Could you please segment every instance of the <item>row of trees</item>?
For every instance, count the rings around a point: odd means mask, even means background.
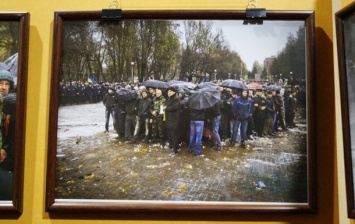
[[[150,77],[157,79],[184,79],[187,74],[192,72],[209,73],[211,77],[218,71],[218,78],[223,79],[236,76],[238,79],[242,73],[244,78],[253,78],[256,73],[261,74],[263,79],[268,79],[269,74],[278,74],[292,71],[296,74],[304,75],[305,64],[304,29],[300,28],[296,36],[290,35],[284,50],[277,56],[274,64],[269,71],[258,63],[254,63],[253,71],[247,71],[244,63],[238,53],[232,50],[225,39],[222,30],[214,30],[213,21],[199,21],[191,20],[187,21],[169,20],[125,20],[117,23],[101,23],[97,21],[65,21],[63,25],[63,34],[61,78],[65,80],[86,80],[89,74],[102,81],[131,81],[132,70],[140,82]]]
[[[14,21],[8,22],[2,21],[4,22],[0,22],[0,62],[4,61],[13,54],[17,52],[18,52],[19,29],[19,22]]]
[[[85,22],[81,21],[64,21],[63,32],[62,59],[62,79],[86,79],[88,74],[93,74],[101,80],[106,81],[124,81],[131,80],[132,62],[135,76],[141,81],[150,77],[157,79],[183,79],[187,74],[193,71],[212,74],[216,68],[219,74],[226,74],[231,71],[239,74],[242,68],[243,73],[247,72],[243,62],[238,54],[230,50],[228,42],[225,41],[221,30],[217,31],[212,30],[212,21],[181,21],[163,20],[159,21],[147,20],[127,20],[119,23],[101,24],[96,21]],[[183,32],[178,27],[184,27]]]
[[[270,68],[269,73],[270,74],[278,75],[282,74],[286,78],[292,78],[295,80],[300,80],[305,79],[306,69],[306,64],[305,45],[306,41],[305,40],[305,27],[300,27],[295,35],[290,34],[288,37],[288,40],[284,49],[277,55],[275,60]]]
[[[295,35],[290,33],[286,44],[282,51],[278,53],[270,67],[268,69],[264,66],[260,65],[258,61],[254,62],[252,70],[248,74],[248,79],[254,79],[255,74],[261,74],[261,78],[264,80],[273,80],[281,78],[286,78],[296,80],[300,80],[305,79],[306,69],[305,44],[305,28],[300,26]]]

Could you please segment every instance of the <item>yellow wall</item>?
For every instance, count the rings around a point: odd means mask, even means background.
[[[342,209],[339,209],[339,223],[348,223],[355,224],[354,220],[347,219],[346,201],[345,182],[345,174],[343,158],[344,158],[343,149],[342,135],[341,120],[341,107],[340,103],[338,69],[337,62],[338,64],[336,52],[337,54],[335,27],[333,27],[334,47],[334,69],[335,97],[336,119],[336,137],[335,152],[337,157],[336,161],[338,165],[337,166],[337,171],[335,180],[336,180],[337,187],[335,193],[337,194],[339,206]],[[353,0],[343,0],[339,1],[333,1],[333,11],[334,13],[353,2]]]
[[[263,7],[269,10],[314,10],[316,20],[316,86],[317,128],[318,176],[319,190],[318,214],[259,214],[219,215],[207,214],[202,218],[191,215],[158,214],[160,215],[135,213],[127,214],[49,214],[44,212],[47,145],[50,75],[51,65],[53,18],[54,11],[67,10],[99,10],[103,8],[108,8],[109,0],[9,0],[0,3],[0,11],[27,11],[31,14],[30,25],[29,68],[27,103],[25,170],[24,205],[23,214],[17,218],[0,213],[0,223],[42,224],[53,223],[78,223],[82,224],[97,223],[165,223],[176,220],[170,223],[221,223],[245,223],[292,224],[301,223],[305,224],[354,223],[346,218],[344,179],[342,156],[342,148],[341,132],[335,130],[341,130],[339,114],[339,109],[335,110],[335,103],[339,104],[338,83],[336,69],[333,65],[333,26],[331,22],[333,18],[333,12],[352,1],[330,0],[285,1],[273,0],[259,0],[259,7]],[[244,9],[248,1],[234,0],[161,0],[157,1],[149,0],[121,0],[122,10],[138,9]]]

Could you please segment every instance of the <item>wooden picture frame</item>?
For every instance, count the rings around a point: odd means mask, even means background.
[[[0,66],[1,70],[1,77],[4,78],[0,82],[7,81],[10,85],[9,89],[5,91],[1,90],[2,100],[2,121],[1,125],[2,131],[2,148],[5,152],[5,158],[0,164],[3,179],[1,179],[2,187],[0,205],[0,213],[10,213],[8,212],[22,213],[24,172],[25,128],[26,94],[27,76],[29,25],[29,14],[26,12],[0,12],[0,25],[2,28],[3,40],[9,40],[1,45],[3,59]],[[1,83],[2,89],[5,84]],[[7,187],[12,185],[12,189]],[[12,76],[7,76],[9,74]]]
[[[354,74],[354,49],[355,21],[354,23],[355,2],[338,11],[335,15],[336,23],[337,43],[338,55],[339,77],[340,83],[341,105],[343,133],[345,170],[348,218],[355,218],[354,183],[354,160],[353,155],[354,149],[353,145],[354,140],[353,119],[352,117],[354,101],[353,95],[354,95],[351,85],[353,83],[352,78]]]
[[[106,211],[125,212],[129,211],[160,212],[168,211],[191,212],[290,212],[312,213],[316,212],[316,168],[315,125],[315,92],[314,77],[315,73],[314,56],[314,11],[267,11],[265,18],[246,18],[246,11],[221,11],[217,10],[207,11],[188,10],[184,11],[167,11],[153,10],[151,11],[121,11],[122,19],[116,20],[102,19],[102,11],[70,11],[55,12],[53,43],[53,54],[48,144],[47,175],[46,208],[47,212],[100,211]],[[300,187],[303,193],[297,192],[297,187],[289,186],[295,197],[301,197],[291,202],[285,202],[280,199],[276,201],[269,201],[265,198],[258,200],[256,195],[260,192],[265,196],[265,183],[257,179],[246,180],[245,189],[249,189],[254,196],[244,201],[234,201],[223,196],[221,201],[214,201],[213,197],[206,201],[195,198],[185,199],[178,199],[181,192],[185,192],[191,185],[182,182],[174,189],[162,190],[157,198],[144,197],[131,199],[127,195],[128,189],[134,191],[149,191],[148,183],[135,185],[128,181],[112,188],[111,181],[106,183],[109,188],[104,187],[101,196],[89,196],[85,198],[73,192],[83,192],[87,189],[96,186],[100,186],[100,182],[105,180],[111,175],[118,175],[122,178],[143,175],[138,171],[142,169],[147,171],[170,166],[166,170],[174,169],[170,165],[173,160],[167,160],[167,150],[160,152],[165,162],[158,165],[148,164],[124,174],[122,169],[106,175],[87,171],[81,171],[85,164],[95,164],[93,169],[97,169],[107,163],[93,151],[94,145],[86,152],[98,160],[82,161],[82,155],[72,153],[66,150],[85,145],[89,145],[87,137],[83,137],[86,128],[77,129],[81,124],[75,122],[79,117],[87,116],[82,111],[91,109],[78,109],[67,113],[68,117],[64,117],[62,109],[71,107],[61,101],[61,82],[65,79],[71,87],[73,79],[81,79],[88,84],[99,78],[99,74],[92,76],[96,69],[87,74],[76,71],[69,71],[75,64],[64,68],[63,64],[67,65],[74,61],[79,65],[95,64],[97,59],[94,55],[85,56],[85,50],[76,51],[83,53],[82,61],[73,58],[69,59],[64,57],[74,54],[65,47],[71,46],[71,51],[80,46],[93,46],[75,37],[89,36],[100,39],[102,35],[77,33],[84,26],[96,31],[103,26],[113,26],[130,21],[185,21],[218,21],[222,24],[229,21],[237,21],[256,28],[271,23],[283,22],[288,23],[298,22],[305,35],[299,38],[303,46],[300,50],[303,67],[297,77],[296,72],[287,70],[287,78],[298,77],[299,86],[304,85],[304,117],[302,149],[304,155],[295,155],[298,153],[287,153],[282,155],[295,156],[304,163],[303,171],[296,172],[303,181]],[[131,64],[131,59],[124,59],[126,67],[117,74],[121,74],[119,79],[112,82],[122,82],[136,77],[141,82],[149,77],[139,75],[144,73],[137,61]],[[140,160],[140,156],[111,155],[112,160],[110,164],[115,162],[130,163],[122,166],[132,169],[133,163],[142,166],[144,160]],[[221,66],[208,69],[214,79],[223,79],[234,78]],[[132,152],[147,152],[145,149],[139,148],[128,149],[129,145],[116,138],[112,139],[119,149]],[[247,77],[245,64],[239,63],[239,70],[232,70],[235,79]],[[74,136],[69,137],[68,144],[62,142],[62,134],[75,129]],[[194,158],[183,149],[175,159],[184,163],[183,157]],[[104,133],[104,123],[95,123],[90,125],[101,127],[100,136],[111,136],[113,132]],[[108,196],[109,192],[118,190],[123,198],[115,198]],[[193,162],[178,169],[183,173],[195,166]],[[280,74],[269,76],[268,82],[283,79]],[[237,149],[229,149],[225,146],[220,155],[227,155],[229,150],[237,154]],[[272,161],[272,167],[283,167],[287,162],[278,162]],[[235,162],[236,167],[251,167],[251,164]],[[148,143],[148,153],[157,150],[154,145]],[[213,157],[199,156],[200,161],[209,161]],[[59,121],[67,121],[72,124],[65,127]],[[252,151],[265,149],[246,146]],[[165,177],[161,177],[158,182],[164,185]],[[271,29],[269,35],[273,36],[278,34]],[[91,181],[96,182],[90,187],[85,185]],[[69,161],[69,165],[63,166],[62,161]],[[105,108],[100,101],[96,107]],[[206,154],[216,151],[204,149]],[[153,74],[149,79],[160,79]],[[273,192],[277,192],[276,187],[269,187]],[[277,182],[291,184],[287,181],[277,180]],[[100,151],[107,154],[120,152]],[[227,173],[217,173],[212,175],[221,176]],[[97,116],[105,117],[103,112]],[[166,71],[167,76],[174,75]],[[251,47],[257,43],[249,43]],[[218,170],[222,172],[223,166]],[[78,148],[76,152],[83,150]],[[233,164],[232,160],[226,159]]]

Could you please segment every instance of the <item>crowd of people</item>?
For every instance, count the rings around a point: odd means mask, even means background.
[[[238,90],[219,86],[218,89],[221,97],[220,101],[209,108],[199,110],[190,108],[187,102],[191,92],[184,89],[171,86],[164,90],[140,85],[120,84],[116,83],[102,86],[102,101],[106,108],[106,118],[105,129],[108,133],[110,117],[112,118],[114,128],[120,138],[132,145],[142,140],[146,143],[159,143],[163,145],[167,142],[173,151],[171,156],[177,156],[179,149],[179,145],[184,142],[188,144],[188,152],[194,152],[197,157],[202,154],[202,139],[212,142],[216,150],[220,150],[228,138],[228,147],[233,147],[238,143],[245,148],[247,140],[252,140],[257,137],[273,137],[279,132],[286,131],[290,128],[295,128],[295,112],[300,107],[305,108],[306,92],[304,88],[299,86],[286,87],[281,90],[249,89]],[[117,93],[123,89],[129,90],[136,93],[136,97],[126,101]]]
[[[13,177],[15,154],[15,111],[16,93],[15,88],[14,79],[11,73],[6,70],[0,70],[0,136],[0,140],[1,144],[0,153],[0,182],[3,184],[0,188],[0,200],[12,200],[12,195]]]

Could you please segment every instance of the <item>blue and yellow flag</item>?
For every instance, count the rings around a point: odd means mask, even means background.
[[[96,81],[92,75],[91,74],[88,78],[88,82],[90,83],[94,83],[92,84],[96,83]]]

